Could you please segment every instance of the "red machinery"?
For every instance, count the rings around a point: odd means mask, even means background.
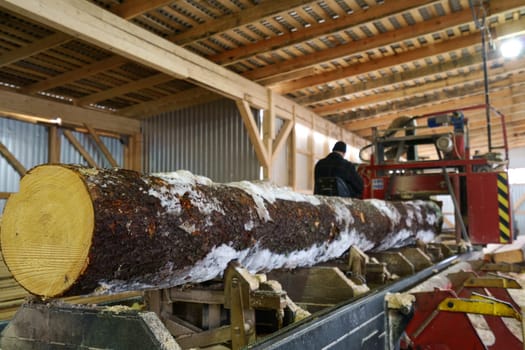
[[[373,143],[365,148],[373,147],[373,154],[370,159],[370,163],[361,165],[359,171],[365,182],[363,198],[376,198],[389,200],[418,199],[427,199],[434,195],[449,195],[454,203],[456,223],[456,237],[458,241],[462,237],[473,244],[482,245],[489,243],[510,243],[512,239],[512,223],[509,202],[507,174],[504,161],[496,161],[490,145],[488,155],[471,157],[468,142],[468,122],[462,113],[470,110],[486,108],[485,104],[457,110],[453,110],[413,117],[401,117],[395,120],[387,130],[381,131],[373,128]],[[434,146],[437,156],[435,160],[422,160],[418,158],[417,151],[419,146]],[[505,160],[508,160],[504,115],[494,110],[500,116],[502,125],[505,155]],[[416,121],[426,120],[426,127],[416,126]],[[399,131],[404,132],[403,136],[395,136]],[[443,132],[436,132],[446,128],[450,129]],[[425,127],[426,132],[420,132]]]

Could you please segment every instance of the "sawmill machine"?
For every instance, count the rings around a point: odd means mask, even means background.
[[[428,199],[433,196],[448,195],[454,206],[456,239],[461,239],[474,245],[485,245],[489,243],[512,243],[512,225],[506,165],[508,160],[504,115],[492,108],[501,119],[503,138],[503,145],[499,147],[489,146],[489,152],[483,155],[470,153],[468,133],[468,118],[463,114],[469,111],[486,108],[484,104],[456,110],[451,110],[411,117],[400,117],[395,119],[385,131],[373,127],[372,143],[361,150],[360,157],[369,148],[373,149],[367,163],[360,166],[359,171],[365,182],[363,197],[390,200]],[[434,153],[434,157],[421,157],[417,151],[425,147]],[[501,156],[492,150],[501,148],[504,154]]]

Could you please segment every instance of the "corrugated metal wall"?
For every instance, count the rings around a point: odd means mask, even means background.
[[[236,106],[232,100],[222,100],[178,111],[165,113],[154,117],[143,122],[144,172],[149,173],[175,171],[181,169],[188,170],[195,174],[206,176],[217,182],[226,182],[242,180],[253,180],[259,178],[259,165],[256,155]]]
[[[40,164],[47,163],[48,159],[48,128],[43,125],[24,122],[3,117],[0,116],[0,140],[25,168],[28,169]],[[4,157],[0,155],[0,192],[17,192],[19,187],[20,176],[7,161]],[[73,132],[79,141],[101,167],[107,167],[109,164],[94,142],[85,134]],[[62,135],[61,140],[61,162],[68,164],[82,164],[87,165],[87,163]],[[124,152],[124,147],[119,139],[102,136],[101,138],[103,142],[109,150],[119,165],[123,166]],[[0,216],[3,211],[5,200],[0,199]]]

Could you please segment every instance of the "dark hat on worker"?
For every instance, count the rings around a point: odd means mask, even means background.
[[[337,141],[334,146],[332,150],[333,151],[337,151],[341,152],[346,153],[347,144],[342,141]]]

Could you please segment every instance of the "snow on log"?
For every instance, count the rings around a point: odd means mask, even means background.
[[[417,238],[429,241],[440,228],[441,214],[436,203],[424,201],[391,202],[305,195],[264,183],[245,182],[218,184],[185,171],[151,176],[120,169],[104,170],[63,165],[43,165],[32,169],[22,178],[19,193],[12,195],[6,204],[1,225],[1,243],[3,258],[16,280],[31,293],[45,297],[91,293],[102,286],[106,292],[151,288],[161,288],[209,280],[221,274],[230,260],[235,259],[252,272],[312,265],[338,257],[354,245],[365,251],[382,250],[414,243]]]

